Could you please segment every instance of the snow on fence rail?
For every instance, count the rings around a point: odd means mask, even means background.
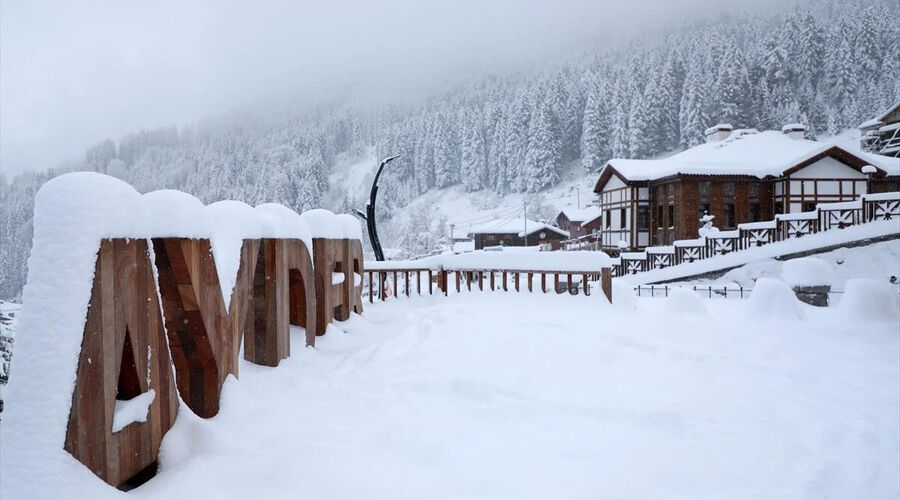
[[[677,240],[670,246],[646,248],[643,252],[623,252],[613,264],[613,276],[623,276],[645,272],[730,254],[771,244],[829,231],[881,221],[891,221],[900,224],[900,192],[863,195],[858,201],[818,204],[815,211],[776,215],[774,220],[760,222],[740,224],[736,230],[715,232],[694,240]],[[582,248],[591,245],[579,240],[577,247]]]
[[[706,286],[691,285],[691,290],[709,298],[749,298],[754,288],[746,288],[742,286],[733,287],[723,286],[719,287],[710,285]],[[682,289],[686,286],[668,285],[638,285],[633,288],[637,297],[668,297],[670,292],[675,289]],[[845,290],[828,290],[827,294],[844,294]],[[896,288],[898,296],[900,294],[900,284],[892,284]]]

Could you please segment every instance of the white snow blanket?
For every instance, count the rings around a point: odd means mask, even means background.
[[[750,302],[701,299],[707,310],[686,314],[669,311],[665,300],[645,298],[631,302],[637,310],[584,296],[476,292],[447,297],[399,299],[367,306],[366,315],[335,326],[311,349],[299,350],[276,369],[242,364],[240,383],[226,382],[219,416],[205,421],[183,411],[164,440],[158,476],[127,496],[131,498],[289,498],[301,493],[315,498],[777,498],[896,498],[900,481],[900,342],[895,323],[845,318],[838,309],[810,307],[805,319],[759,322],[750,313]],[[50,479],[66,484],[65,499],[103,499],[125,495],[103,485],[79,465],[59,475],[26,485],[6,473],[4,498],[44,497]]]

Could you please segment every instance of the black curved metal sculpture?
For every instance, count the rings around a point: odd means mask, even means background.
[[[358,210],[356,211],[359,216],[366,220],[369,239],[377,261],[384,261],[384,254],[377,233],[375,211],[375,204],[378,188],[378,181],[383,170],[387,163],[397,158],[400,155],[395,155],[382,160],[377,170],[371,187],[369,203],[367,205],[365,214]]]

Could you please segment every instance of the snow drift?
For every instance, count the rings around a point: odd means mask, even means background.
[[[845,285],[845,292],[837,308],[847,319],[862,321],[891,321],[896,322],[900,317],[900,299],[894,286],[884,282],[867,279],[849,279]]]
[[[804,317],[803,305],[796,297],[793,291],[785,282],[770,278],[759,278],[748,300],[748,314],[754,318],[763,319],[797,320]]]

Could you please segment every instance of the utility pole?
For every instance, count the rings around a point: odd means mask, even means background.
[[[580,188],[576,186],[572,186],[569,191],[570,192],[575,189],[577,196],[577,204],[576,208],[578,209],[582,208],[580,201]]]
[[[523,201],[523,224],[524,228],[523,232],[524,236],[524,246],[527,247],[528,245],[527,219],[527,201]]]

